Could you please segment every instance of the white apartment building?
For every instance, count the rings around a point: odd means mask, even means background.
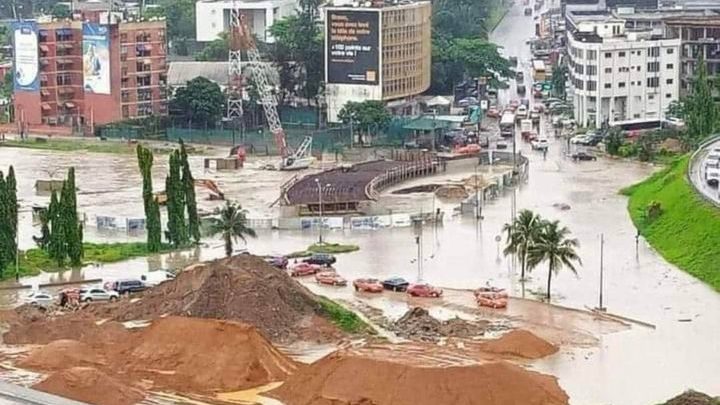
[[[566,14],[569,25],[567,30],[570,76],[575,117],[579,125],[600,127],[605,121],[610,125],[621,125],[650,123],[663,120],[668,106],[679,98],[680,40],[663,38],[651,29],[627,29],[624,19],[602,12],[577,12]]]
[[[275,41],[267,30],[278,20],[294,14],[299,5],[298,0],[201,0],[196,3],[196,41],[201,42],[208,42],[217,39],[221,33],[229,31],[229,22],[230,10],[234,7],[240,9],[246,19],[248,26],[256,37],[265,42],[271,43]]]

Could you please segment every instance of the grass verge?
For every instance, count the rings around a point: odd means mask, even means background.
[[[371,333],[375,331],[356,314],[337,303],[323,296],[318,296],[318,303],[320,304],[322,312],[327,315],[331,322],[337,326],[342,330],[349,333]]]
[[[135,153],[136,146],[125,142],[107,141],[99,141],[92,139],[63,139],[32,138],[23,141],[15,140],[10,140],[0,143],[0,147],[8,147],[34,149],[56,151],[84,151],[96,153],[129,154]]]
[[[316,243],[309,246],[306,250],[302,251],[293,252],[287,255],[288,258],[299,258],[308,257],[315,253],[332,254],[338,254],[354,252],[360,250],[359,246],[355,245],[346,245],[334,243]]]
[[[85,254],[84,263],[111,263],[129,259],[131,258],[147,256],[154,253],[149,252],[145,243],[139,242],[134,243],[117,243],[105,244],[85,243],[84,247]],[[19,272],[20,276],[30,276],[39,274],[41,272],[52,272],[66,269],[66,267],[59,267],[55,261],[50,258],[46,252],[38,248],[33,248],[21,253],[19,264]],[[13,265],[9,267],[0,278],[5,279],[15,277],[15,273]],[[174,250],[169,246],[165,246],[159,253],[164,253]]]
[[[688,155],[677,159],[664,169],[654,174],[642,182],[621,190],[622,194],[629,196],[628,210],[636,227],[649,243],[668,261],[720,291],[720,270],[717,266],[717,260],[720,254],[720,210],[700,197],[687,179],[686,175],[689,159]],[[660,214],[653,217],[648,214],[649,208],[659,202]]]

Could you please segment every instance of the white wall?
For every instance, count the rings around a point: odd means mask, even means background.
[[[361,102],[367,100],[382,100],[382,87],[379,85],[375,86],[363,85],[339,84],[329,84],[326,86],[327,118],[328,122],[338,122],[337,114],[348,101]]]
[[[273,42],[273,38],[267,33],[267,29],[278,19],[289,16],[294,15],[299,4],[298,0],[275,0],[259,1],[237,0],[236,6],[240,9],[253,14],[253,25],[251,29],[254,35],[268,42]],[[226,16],[233,7],[233,0],[225,1],[200,1],[196,3],[196,40],[200,42],[208,42],[218,38],[221,33],[227,30]]]

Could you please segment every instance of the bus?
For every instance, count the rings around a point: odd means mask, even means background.
[[[545,63],[541,60],[533,60],[532,65],[533,73],[533,77],[534,81],[538,82],[547,80],[546,79],[546,70]]]
[[[507,111],[502,116],[499,124],[500,132],[502,137],[512,137],[514,133],[515,121],[515,116],[513,112]]]

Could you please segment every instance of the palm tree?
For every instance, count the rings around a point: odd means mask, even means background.
[[[256,237],[256,233],[254,229],[248,227],[246,215],[247,211],[242,209],[241,205],[228,202],[224,207],[214,210],[217,217],[211,218],[208,233],[211,237],[220,233],[225,243],[225,251],[227,256],[231,256],[233,251],[233,241],[240,239],[244,242],[246,242],[245,236]]]
[[[521,281],[525,281],[525,271],[533,268],[527,265],[528,252],[529,248],[535,244],[542,230],[543,222],[538,214],[526,209],[522,209],[518,214],[511,224],[505,224],[502,231],[507,233],[506,245],[502,253],[506,256],[513,254],[517,254],[521,265]]]
[[[576,263],[582,265],[582,262],[576,251],[579,246],[579,242],[575,239],[568,238],[570,231],[567,227],[561,227],[558,220],[551,222],[544,222],[541,233],[536,243],[529,248],[528,255],[528,264],[533,267],[544,261],[548,262],[549,267],[547,289],[547,300],[550,301],[551,282],[553,273],[557,273],[565,266],[575,274],[577,274]]]

